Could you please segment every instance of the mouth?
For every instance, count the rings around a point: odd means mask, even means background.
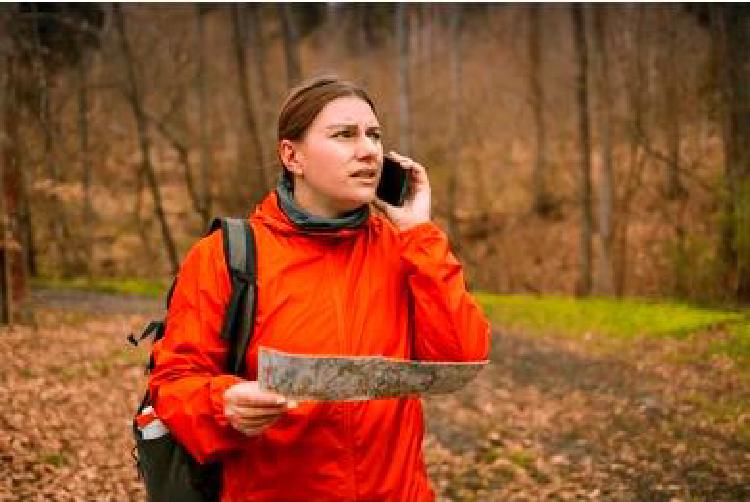
[[[373,180],[377,177],[378,173],[378,169],[362,169],[352,173],[350,176],[354,178],[365,180]]]

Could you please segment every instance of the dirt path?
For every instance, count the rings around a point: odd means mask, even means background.
[[[668,364],[669,354],[687,348],[669,344],[641,343],[616,355],[604,355],[586,347],[586,343],[524,336],[518,333],[495,334],[492,355],[492,364],[472,387],[446,399],[429,399],[427,406],[430,429],[428,461],[444,495],[449,499],[486,500],[707,500],[750,500],[750,437],[742,435],[750,415],[738,412],[734,422],[719,419],[704,409],[706,396],[726,406],[736,405],[738,410],[749,411],[750,391],[733,371],[717,361],[715,365]]]
[[[678,362],[669,356],[686,348],[682,345],[641,344],[615,355],[603,353],[586,342],[561,341],[553,338],[531,338],[517,332],[495,335],[491,365],[462,393],[425,400],[428,422],[425,455],[431,475],[441,500],[750,500],[750,420],[748,387],[728,365]],[[160,310],[158,302],[93,293],[40,291],[34,294],[40,307],[37,326],[0,330],[0,351],[7,355],[0,362],[0,439],[0,501],[67,500],[143,500],[143,491],[132,467],[129,419],[145,383],[142,366],[146,351],[128,348],[124,338]]]

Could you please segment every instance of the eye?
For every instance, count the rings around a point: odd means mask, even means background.
[[[369,137],[376,140],[380,140],[382,136],[382,133],[379,131],[370,131],[368,134]]]
[[[346,129],[341,130],[337,131],[333,134],[333,137],[351,138],[355,136],[356,133],[354,131]]]

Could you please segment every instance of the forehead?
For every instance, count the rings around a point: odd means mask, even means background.
[[[324,127],[335,124],[360,124],[366,126],[377,126],[379,123],[372,109],[368,103],[360,98],[355,96],[347,96],[334,99],[325,105],[318,114],[314,120],[312,126],[320,126]]]

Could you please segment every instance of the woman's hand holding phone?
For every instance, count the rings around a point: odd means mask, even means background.
[[[402,206],[394,206],[378,198],[374,201],[374,205],[388,217],[399,229],[403,231],[425,222],[429,222],[431,218],[431,189],[425,168],[420,164],[409,158],[392,151],[386,155],[393,160],[397,161],[406,172],[409,180],[409,189]]]

